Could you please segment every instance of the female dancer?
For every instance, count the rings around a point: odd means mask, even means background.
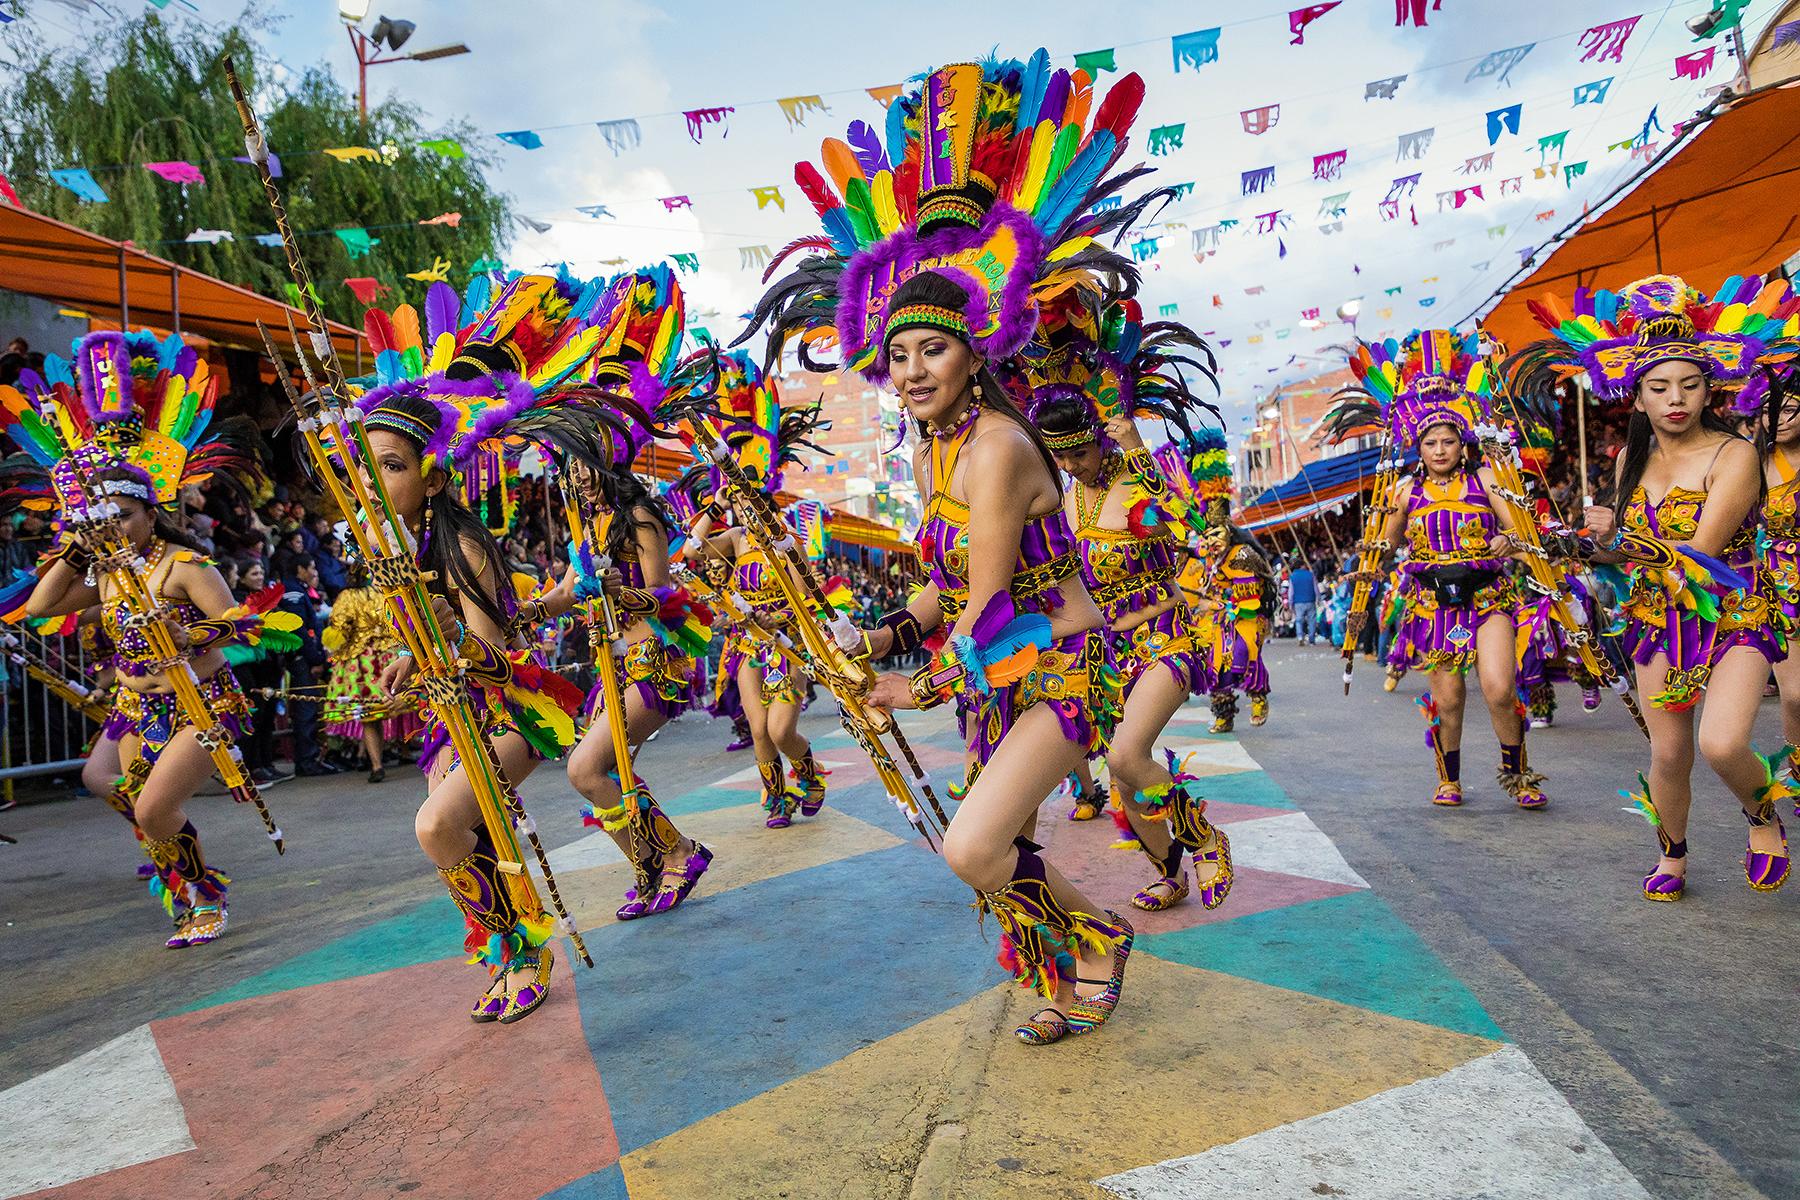
[[[385,782],[384,758],[390,736],[403,736],[402,717],[381,715],[388,707],[378,682],[401,648],[380,592],[361,582],[338,593],[322,641],[333,662],[325,702],[330,715],[323,726],[326,734],[361,744],[367,761],[369,783]]]
[[[1420,465],[1417,475],[1396,485],[1395,507],[1380,538],[1389,545],[1409,547],[1395,601],[1405,613],[1395,644],[1413,657],[1408,665],[1428,670],[1431,687],[1424,703],[1440,782],[1431,802],[1448,807],[1464,803],[1460,772],[1467,672],[1474,668],[1500,747],[1499,783],[1521,809],[1538,810],[1548,805],[1540,776],[1528,768],[1524,726],[1517,700],[1516,594],[1505,568],[1512,546],[1504,536],[1511,519],[1489,501],[1493,477],[1479,462],[1476,429],[1486,422],[1490,378],[1475,336],[1430,329],[1409,336],[1405,342],[1361,343],[1350,365],[1361,384],[1341,391],[1326,428],[1339,437],[1373,422],[1387,425],[1395,445],[1417,450]]]
[[[1711,408],[1719,393],[1738,389],[1763,366],[1790,360],[1800,351],[1800,304],[1783,281],[1732,279],[1710,301],[1675,276],[1652,276],[1613,292],[1578,293],[1573,319],[1551,300],[1532,309],[1552,335],[1508,360],[1516,391],[1541,393],[1546,380],[1586,372],[1600,396],[1632,403],[1626,446],[1615,470],[1612,506],[1587,508],[1588,555],[1597,561],[1630,563],[1631,590],[1625,601],[1625,648],[1635,663],[1651,740],[1651,770],[1636,803],[1656,830],[1663,856],[1642,884],[1646,899],[1669,902],[1684,896],[1688,854],[1686,839],[1696,738],[1695,706],[1706,700],[1698,722],[1698,750],[1740,802],[1750,829],[1743,867],[1748,885],[1758,891],[1776,891],[1790,873],[1785,832],[1775,806],[1796,791],[1752,745],[1753,726],[1771,664],[1785,657],[1785,637],[1755,560],[1763,478],[1756,449]]]
[[[465,667],[464,682],[505,779],[518,785],[545,759],[561,755],[573,742],[581,692],[533,660],[517,625],[517,604],[497,541],[461,500],[458,476],[487,445],[520,436],[546,445],[555,456],[597,461],[590,420],[581,406],[557,404],[554,391],[581,363],[579,336],[590,296],[570,296],[547,276],[514,277],[489,303],[483,276],[472,285],[467,307],[481,314],[460,332],[454,324],[459,308],[454,291],[436,284],[426,298],[426,340],[411,309],[367,315],[381,383],[361,399],[373,462],[396,514],[415,539],[420,567],[429,574],[437,617]],[[421,699],[426,730],[418,762],[430,790],[415,819],[415,835],[467,920],[466,948],[491,971],[491,983],[469,1013],[476,1022],[512,1023],[535,1011],[548,996],[553,964],[552,922],[531,920],[516,911],[472,785],[428,696]],[[573,578],[567,577],[528,614],[543,621],[558,618],[574,606]],[[389,697],[399,697],[418,667],[404,654],[384,668],[379,684]]]
[[[1276,590],[1268,558],[1252,534],[1230,523],[1228,515],[1222,511],[1217,522],[1201,535],[1202,554],[1210,566],[1212,600],[1210,616],[1214,682],[1212,691],[1213,733],[1226,733],[1234,730],[1239,688],[1251,697],[1251,724],[1261,726],[1268,718],[1271,681],[1263,650],[1271,625]]]
[[[120,687],[115,703],[137,746],[126,779],[102,785],[115,808],[133,818],[154,868],[149,887],[176,925],[165,945],[176,949],[215,941],[227,927],[227,875],[207,862],[184,805],[214,772],[213,759],[174,694],[167,670],[109,575],[96,569],[88,526],[98,504],[115,509],[118,529],[137,557],[144,587],[165,611],[164,620],[214,717],[227,736],[239,739],[249,728],[249,706],[219,647],[227,641],[254,637],[262,619],[237,605],[218,570],[172,522],[171,511],[185,473],[201,479],[226,463],[230,450],[219,444],[193,449],[209,422],[217,387],[203,360],[176,337],[162,342],[146,331],[135,334],[94,333],[76,342],[73,364],[55,358],[46,363],[50,382],[24,375],[25,393],[0,388],[0,426],[49,471],[64,520],[63,534],[26,606],[32,618],[75,613],[99,604],[103,631],[112,643]]]
[[[1141,438],[1132,415],[1142,411],[1187,425],[1188,409],[1210,408],[1191,394],[1178,372],[1161,374],[1176,353],[1191,364],[1212,354],[1197,336],[1174,322],[1141,327],[1136,301],[1125,301],[1101,317],[1104,347],[1070,331],[1047,362],[1033,364],[1035,420],[1059,468],[1074,484],[1064,498],[1064,514],[1074,528],[1085,585],[1104,616],[1123,685],[1124,710],[1106,751],[1107,764],[1119,788],[1127,829],[1158,872],[1158,878],[1132,897],[1134,906],[1152,912],[1171,907],[1189,895],[1183,853],[1192,853],[1203,906],[1210,910],[1222,903],[1231,886],[1230,849],[1226,835],[1206,821],[1197,778],[1157,763],[1154,742],[1190,695],[1209,692],[1211,679],[1189,633],[1194,620],[1176,582],[1176,543],[1170,529],[1170,488]],[[1094,397],[1085,387],[1094,387],[1113,414],[1100,427]]]
[[[811,817],[823,806],[827,785],[807,739],[797,731],[803,691],[798,659],[778,642],[740,630],[727,645],[719,669],[737,680],[738,690],[753,736],[768,829],[788,827],[795,813]],[[721,385],[731,423],[725,436],[749,478],[760,483],[771,496],[780,488],[781,468],[798,460],[800,447],[816,449],[807,439],[820,422],[819,406],[783,410],[776,382],[741,352],[721,359]],[[782,590],[768,573],[777,569],[743,527],[729,524],[729,497],[718,489],[701,510],[682,553],[692,562],[729,561],[733,569],[729,587],[747,604],[763,628],[799,641]],[[784,753],[791,762],[799,794],[789,791],[782,762]]]
[[[689,621],[688,593],[673,586],[669,566],[670,518],[660,499],[631,470],[658,425],[673,418],[700,380],[695,369],[712,358],[677,362],[683,327],[683,298],[670,268],[658,267],[615,279],[600,304],[601,350],[582,371],[591,387],[564,400],[589,404],[602,419],[603,469],[566,469],[559,484],[584,537],[613,564],[603,580],[594,578],[592,554],[577,557],[577,597],[595,597],[602,586],[615,599],[621,620],[619,665],[629,743],[641,746],[668,721],[693,705],[697,688],[695,654],[703,653],[711,635],[705,621]],[[644,787],[627,803],[615,778],[616,750],[610,722],[599,718],[605,687],[597,682],[592,707],[596,717],[569,759],[569,780],[586,799],[583,822],[605,828],[633,864],[637,882],[615,915],[622,921],[668,911],[685,900],[712,863],[712,851],[680,833]]]
[[[1761,566],[1771,600],[1777,605],[1791,636],[1800,620],[1800,393],[1795,390],[1793,376],[1784,372],[1777,377],[1768,405],[1771,427],[1764,432],[1764,528],[1769,540]],[[1800,655],[1790,643],[1788,654],[1773,665],[1781,699],[1784,740],[1782,768],[1793,778],[1800,776]]]
[[[1099,241],[1132,224],[1150,197],[1096,213],[1093,206],[1134,176],[1105,177],[1119,158],[1144,85],[1135,74],[1119,79],[1088,117],[1093,85],[1085,71],[1052,70],[1041,50],[1030,59],[953,65],[932,72],[888,108],[887,141],[858,123],[848,134],[855,154],[827,142],[824,158],[838,191],[809,163],[795,170],[831,236],[804,243],[820,250],[767,292],[751,322],[772,318],[771,357],[798,336],[802,366],[814,365],[806,348],[830,337],[842,348],[844,367],[896,388],[920,439],[914,466],[927,507],[919,547],[934,581],[905,608],[886,616],[868,636],[874,655],[914,650],[937,625],[949,626],[947,646],[912,677],[881,675],[870,699],[892,708],[932,707],[959,693],[978,703],[970,739],[983,766],[951,822],[941,847],[947,865],[978,891],[978,909],[995,915],[1003,931],[1002,962],[1048,1002],[1016,1035],[1034,1046],[1099,1027],[1118,1002],[1133,932],[1127,921],[1101,909],[1052,868],[1018,832],[1074,764],[1101,744],[1117,719],[1118,683],[1102,616],[1083,586],[1054,460],[991,371],[1029,342],[1041,298],[1077,293],[1085,304],[1136,278],[1131,264]],[[991,683],[981,657],[1014,622],[1015,612],[1047,642],[1022,678]],[[1051,143],[1077,148],[1072,157],[1049,154]]]

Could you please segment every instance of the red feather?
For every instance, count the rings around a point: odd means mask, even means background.
[[[1145,85],[1141,76],[1134,72],[1120,79],[1107,91],[1094,118],[1093,131],[1107,130],[1113,133],[1122,147],[1141,107],[1145,94]]]
[[[271,584],[247,597],[242,607],[249,613],[262,613],[270,611],[281,601],[285,590],[282,584]]]
[[[365,312],[364,324],[366,336],[374,353],[378,354],[386,350],[397,349],[397,336],[388,313],[380,308],[371,308]]]
[[[796,182],[821,217],[844,206],[836,195],[815,166],[811,163],[802,161],[795,165]]]

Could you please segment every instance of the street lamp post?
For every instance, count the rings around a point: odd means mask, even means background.
[[[344,20],[358,65],[358,105],[361,124],[366,130],[368,119],[368,102],[367,73],[369,67],[404,61],[427,61],[470,53],[469,47],[461,42],[403,54],[398,51],[417,29],[414,22],[380,16],[371,32],[366,35],[358,25],[366,17],[369,6],[367,0],[339,0],[340,19]],[[383,47],[392,52],[386,57],[381,57]]]

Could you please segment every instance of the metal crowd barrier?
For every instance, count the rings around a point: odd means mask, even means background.
[[[19,778],[80,772],[86,746],[97,727],[77,709],[27,672],[28,655],[62,678],[90,686],[85,654],[76,637],[46,637],[28,629],[11,627],[0,638],[0,729],[0,800],[12,801],[14,781]]]

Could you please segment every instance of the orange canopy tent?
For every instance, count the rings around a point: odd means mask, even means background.
[[[1707,293],[1733,275],[1771,273],[1800,248],[1800,213],[1794,199],[1800,192],[1800,87],[1768,89],[1703,113],[1659,159],[1660,164],[1613,205],[1565,229],[1569,235],[1540,266],[1486,302],[1496,305],[1482,321],[1487,331],[1514,350],[1545,335],[1526,309],[1526,302],[1550,293],[1566,300],[1578,286],[1614,288],[1651,274],[1675,274]]]
[[[305,328],[304,314],[285,303],[155,256],[137,248],[0,201],[0,288],[56,302],[100,323],[194,333],[220,345],[262,352],[263,348],[254,323],[259,320],[285,335],[286,314],[293,314],[297,326]],[[363,341],[359,329],[332,322],[329,333],[347,365],[361,371]]]

